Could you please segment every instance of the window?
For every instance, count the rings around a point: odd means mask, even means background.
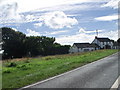
[[[103,42],[103,46],[105,43],[106,42]]]
[[[89,51],[89,49],[84,49],[84,51]]]
[[[108,42],[104,42],[105,46],[107,43]]]

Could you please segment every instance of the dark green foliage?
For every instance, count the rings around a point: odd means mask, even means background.
[[[60,43],[55,43],[55,38],[51,37],[50,39],[50,37],[42,36],[34,36],[26,37],[26,35],[20,32],[16,31],[13,30],[13,29],[5,27],[3,27],[2,30],[2,37],[3,43],[2,48],[4,51],[3,55],[3,59],[8,59],[19,58],[24,57],[28,56],[26,57],[42,56],[50,55],[61,54],[67,54],[70,47],[70,45],[63,45],[65,46],[58,44]]]
[[[9,70],[4,70],[3,73],[11,73],[11,71]]]
[[[52,47],[55,40],[55,38],[51,38],[43,36],[39,37],[41,36],[34,37],[36,36],[29,36],[31,37],[26,37],[25,44],[26,51],[28,56],[32,56],[43,55],[49,55],[50,53],[49,52],[51,51],[48,51],[50,47],[51,48]]]
[[[17,32],[11,29],[12,28],[7,28],[6,27],[2,28],[2,38],[3,42],[2,49],[4,50],[3,59],[10,58],[18,58],[22,57],[25,53],[24,48],[24,43],[25,35],[22,33],[17,31]]]
[[[6,65],[8,67],[16,67],[18,65],[14,62],[11,62]]]

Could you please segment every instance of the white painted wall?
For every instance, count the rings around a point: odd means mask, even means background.
[[[71,47],[69,51],[71,53],[79,52],[78,51],[78,49],[75,45]]]
[[[113,49],[118,49],[120,47],[118,46],[113,46]]]
[[[90,51],[94,51],[96,49],[92,47],[88,47],[90,48],[83,48],[83,51],[88,51],[86,50]]]
[[[95,40],[91,43],[94,43],[98,45],[102,48],[103,48],[107,45],[111,46],[112,49],[113,47],[113,42],[101,42],[96,39],[93,39]]]
[[[100,46],[101,46],[100,40],[99,42],[97,39],[94,39],[94,41],[92,43],[96,44]]]
[[[96,49],[93,47],[86,48],[88,47],[84,48],[77,48],[76,46],[72,46],[69,51],[71,53],[83,52],[90,51],[94,51]],[[97,47],[97,49],[98,49],[98,48]]]

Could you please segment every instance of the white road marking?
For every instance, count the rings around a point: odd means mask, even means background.
[[[110,90],[117,90],[118,86],[119,88],[120,82],[120,76],[119,76],[112,86]]]

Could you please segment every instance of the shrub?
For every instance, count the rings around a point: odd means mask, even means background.
[[[10,73],[15,69],[11,68],[3,68],[2,71],[2,73]]]
[[[14,62],[11,62],[6,65],[8,67],[16,67],[18,65]]]
[[[4,70],[3,73],[11,73],[11,71],[9,70]]]

